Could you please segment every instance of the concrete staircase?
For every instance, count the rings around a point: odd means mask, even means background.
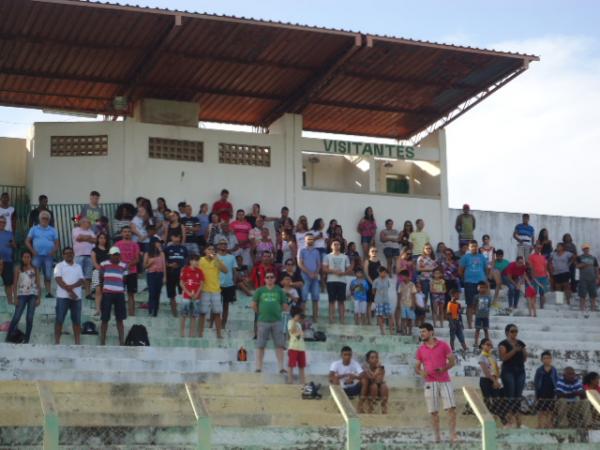
[[[449,443],[434,445],[422,396],[421,381],[413,375],[414,355],[418,345],[416,328],[414,337],[380,336],[377,327],[354,326],[349,313],[346,324],[327,325],[326,297],[321,300],[321,322],[315,326],[327,333],[327,342],[307,343],[309,358],[308,379],[324,384],[322,400],[301,400],[298,386],[286,385],[283,377],[277,374],[273,351],[267,351],[263,374],[255,374],[250,299],[238,294],[238,302],[232,306],[225,339],[217,340],[213,330],[207,329],[204,338],[179,338],[179,320],[171,317],[168,306],[163,303],[158,317],[152,318],[142,309],[126,320],[126,329],[138,322],[148,327],[152,348],[118,347],[113,322],[109,328],[109,346],[99,347],[97,336],[82,336],[82,346],[73,346],[71,335],[62,336],[62,346],[53,346],[54,299],[44,300],[36,313],[31,345],[0,344],[0,385],[1,405],[13,405],[0,414],[0,448],[27,448],[27,441],[18,436],[36,434],[42,417],[34,381],[51,381],[59,392],[64,448],[86,448],[83,439],[96,435],[98,449],[111,442],[110,448],[149,448],[192,448],[195,437],[189,403],[182,395],[182,383],[195,383],[213,421],[213,448],[223,449],[254,448],[341,449],[345,439],[344,422],[326,388],[329,363],[339,358],[339,348],[350,344],[359,360],[370,349],[378,350],[387,371],[387,382],[392,388],[389,415],[361,415],[363,448],[407,448],[424,449],[450,448]],[[572,364],[578,371],[597,369],[600,365],[598,313],[583,314],[565,305],[548,304],[537,319],[527,318],[522,310],[507,316],[500,310],[493,312],[491,336],[496,344],[504,337],[504,325],[516,323],[529,350],[528,379],[531,383],[542,350],[549,349],[554,352],[557,368]],[[478,352],[471,349],[453,370],[458,406],[458,425],[462,442],[454,448],[480,448],[480,427],[474,416],[468,413],[459,387],[478,384]],[[499,448],[560,448],[568,443],[570,450],[595,447],[574,430],[526,430],[499,432]],[[13,309],[0,297],[0,323],[10,319]],[[99,321],[93,314],[93,302],[84,299],[83,320]],[[238,362],[235,355],[242,345],[248,350],[248,362]],[[447,340],[448,330],[436,329],[437,336]],[[472,345],[473,331],[466,329],[467,342]],[[140,293],[137,301],[145,301],[146,293]],[[68,318],[63,329],[71,332]],[[19,392],[29,389],[29,397]]]

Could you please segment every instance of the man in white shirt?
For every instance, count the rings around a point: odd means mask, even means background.
[[[341,385],[348,397],[358,396],[361,391],[361,378],[364,373],[363,369],[360,364],[352,359],[352,350],[348,345],[341,348],[341,359],[332,363],[330,367],[329,378],[330,384],[335,385]]]
[[[10,197],[8,192],[5,192],[0,195],[0,215],[6,219],[6,225],[5,230],[10,232],[14,232],[16,228],[16,218],[15,211],[14,207],[10,205]]]
[[[60,339],[62,332],[63,324],[67,314],[70,310],[70,316],[73,327],[74,339],[76,345],[80,344],[81,325],[82,291],[82,287],[84,283],[84,276],[80,265],[74,262],[74,250],[70,247],[63,248],[63,256],[64,260],[57,264],[54,270],[54,275],[57,286],[56,291],[56,310],[55,333],[55,343],[60,345]]]
[[[96,235],[91,229],[91,223],[87,217],[82,217],[79,223],[79,227],[75,227],[72,232],[73,247],[75,255],[75,260],[78,265],[80,265],[84,275],[85,281],[85,292],[88,299],[92,299],[90,285],[92,277],[93,266],[91,258],[91,253],[96,241]]]

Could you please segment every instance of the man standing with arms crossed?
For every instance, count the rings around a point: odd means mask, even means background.
[[[481,282],[486,282],[488,277],[488,265],[487,260],[484,255],[478,252],[478,242],[472,239],[469,243],[469,252],[462,257],[459,262],[459,273],[464,280],[464,284],[465,300],[467,308],[467,321],[469,329],[473,328],[473,318],[475,311],[475,297],[478,293],[478,284]]]
[[[425,323],[420,326],[420,336],[423,343],[418,349],[416,355],[417,362],[415,369],[416,374],[424,378],[424,390],[427,407],[430,414],[435,435],[435,440],[438,444],[441,440],[439,417],[440,401],[443,405],[443,409],[447,410],[451,442],[457,442],[458,438],[456,432],[456,407],[454,398],[453,387],[448,371],[456,365],[456,360],[449,345],[445,342],[438,339],[434,336],[434,327],[429,323]]]

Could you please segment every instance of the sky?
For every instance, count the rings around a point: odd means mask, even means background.
[[[473,209],[550,214],[600,218],[600,208],[596,199],[597,179],[600,169],[600,129],[598,125],[600,96],[600,2],[589,0],[529,0],[493,2],[474,0],[363,1],[265,0],[251,2],[246,0],[137,0],[138,5],[259,18],[357,31],[533,54],[540,56],[542,61],[532,63],[529,70],[447,127],[449,198],[451,208],[468,202]],[[35,121],[73,120],[72,117],[45,114],[37,110],[0,107],[0,136],[26,136],[30,124]]]

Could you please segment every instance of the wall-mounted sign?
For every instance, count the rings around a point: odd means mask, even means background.
[[[414,159],[415,155],[415,148],[411,146],[369,143],[347,141],[327,140],[323,140],[323,148],[325,153],[344,155],[349,155],[367,157],[378,157],[394,159]]]

